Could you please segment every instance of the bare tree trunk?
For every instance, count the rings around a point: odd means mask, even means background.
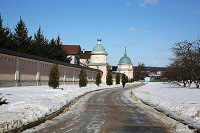
[[[196,86],[196,88],[199,88],[199,84],[198,81],[195,80],[194,82]]]
[[[183,81],[184,85],[185,88],[187,83],[187,82]]]
[[[191,80],[189,80],[188,84],[188,88],[189,86],[190,88],[193,81]]]

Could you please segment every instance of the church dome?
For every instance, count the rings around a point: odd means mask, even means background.
[[[93,49],[92,51],[101,52],[106,52],[104,47],[100,44],[97,44]]]
[[[93,48],[92,52],[94,53],[95,52],[99,52],[106,53],[105,49],[102,45],[101,43],[101,39],[100,36],[97,40],[97,45]]]
[[[120,58],[119,63],[120,64],[132,64],[131,61],[131,59],[127,56],[126,52],[126,48],[125,47],[125,52],[123,57]]]

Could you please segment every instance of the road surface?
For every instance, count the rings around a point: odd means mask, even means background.
[[[25,132],[44,133],[88,133],[103,132],[108,133],[112,132],[121,133],[126,133],[133,132],[137,133],[142,132],[148,132],[158,133],[167,132],[165,125],[161,121],[150,115],[146,112],[137,106],[137,104],[131,102],[124,98],[124,92],[129,89],[138,87],[144,84],[134,84],[136,85],[128,86],[125,88],[114,88],[92,93],[87,95],[83,97],[74,104],[69,110],[55,118],[44,123],[34,128],[26,130]]]

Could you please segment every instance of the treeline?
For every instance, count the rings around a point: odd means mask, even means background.
[[[175,81],[182,82],[186,88],[187,83],[190,88],[191,83],[193,82],[195,83],[197,88],[199,88],[200,78],[200,39],[197,40],[192,42],[186,41],[182,41],[174,44],[172,48],[172,52],[174,53],[174,58],[173,56],[172,62],[167,68],[165,72],[162,75],[162,77],[166,80],[171,81]]]
[[[134,78],[132,79],[135,81],[144,80],[144,78],[149,76],[147,72],[147,70],[144,63],[138,63],[138,66],[134,68],[133,75]]]
[[[34,33],[34,37],[28,35],[28,30],[24,22],[20,16],[20,18],[19,22],[17,24],[14,29],[14,32],[11,31],[9,27],[4,27],[3,24],[3,20],[0,15],[0,47],[13,50],[24,53],[26,53],[43,57],[49,58],[55,60],[61,61],[69,63],[70,62],[70,58],[67,58],[67,54],[62,48],[62,44],[61,40],[59,36],[55,39],[53,38],[49,41],[43,34],[40,26],[37,32],[38,33]]]

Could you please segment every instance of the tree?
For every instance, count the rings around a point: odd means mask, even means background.
[[[99,85],[99,83],[100,85],[102,81],[101,80],[102,75],[99,71],[96,76],[96,80],[95,83],[98,87]]]
[[[14,35],[13,36],[13,40],[16,46],[16,50],[20,52],[29,53],[31,51],[30,46],[32,41],[32,37],[29,37],[28,34],[28,29],[27,29],[25,24],[21,17],[20,16],[20,20],[14,29],[15,31]]]
[[[176,43],[174,45],[172,49],[173,52],[175,56],[173,59],[174,62],[177,62],[182,69],[180,70],[185,71],[182,76],[183,80],[190,80],[190,82],[194,81],[196,83],[197,89],[199,86],[198,84],[200,80],[199,68],[200,70],[200,43],[199,39],[193,42],[184,41]],[[185,75],[185,73],[186,72],[190,75]],[[186,83],[184,83],[184,86],[186,86]]]
[[[82,68],[79,75],[79,86],[82,87],[87,86],[88,81],[87,80],[87,74],[86,70]]]
[[[120,74],[118,72],[116,75],[116,84],[120,84]]]
[[[63,61],[69,63],[71,60],[71,58],[67,58],[67,54],[62,48],[62,44],[60,40],[61,40],[59,36],[58,36],[56,40],[55,41],[53,37],[49,44],[49,50],[48,50],[50,54],[47,55],[49,55],[48,59],[49,58],[56,60]]]
[[[134,80],[136,81],[140,80],[144,80],[144,78],[148,76],[147,70],[146,69],[144,63],[138,63],[138,66],[134,68]]]
[[[49,79],[48,84],[49,86],[54,88],[54,89],[58,87],[59,87],[59,78],[60,76],[58,68],[58,64],[56,63],[54,63],[50,71],[49,75]]]
[[[34,38],[31,49],[31,53],[30,51],[31,54],[43,57],[48,57],[50,53],[48,51],[48,46],[49,48],[48,41],[44,36],[42,33],[41,27],[40,26],[37,32],[37,33],[34,34]]]
[[[62,45],[64,44],[62,44],[60,36],[58,36],[55,40],[54,38],[51,40],[46,39],[42,32],[41,28],[40,26],[36,34],[35,32],[33,41],[31,36],[28,36],[28,30],[26,27],[25,23],[22,19],[22,17],[20,17],[20,19],[14,29],[14,33],[11,32],[9,28],[7,28],[3,27],[3,20],[0,14],[0,47],[10,49],[24,53],[26,53],[43,57],[49,58],[54,60],[61,61],[68,63],[70,63],[71,59],[70,57],[67,57],[67,53],[63,50]]]
[[[113,85],[112,74],[113,73],[109,70],[108,70],[106,78],[106,84],[109,85]]]
[[[134,82],[132,77],[131,79],[130,77],[129,81],[130,83]]]
[[[129,81],[128,76],[125,76],[125,82],[128,83]]]
[[[3,19],[1,17],[1,13],[0,16],[0,47],[11,49],[13,49],[12,44],[12,33],[11,33],[9,28],[7,28],[3,27]]]
[[[183,82],[185,87],[188,82],[189,87],[192,82],[195,82],[197,88],[199,87],[200,79],[200,41],[199,39],[197,40],[192,42],[184,41],[178,42],[174,44],[172,48],[172,52],[174,53],[174,57],[170,60],[172,60],[172,63],[168,66],[166,70],[162,75],[162,77],[168,79],[166,80],[174,81]]]
[[[123,89],[126,83],[126,75],[124,73],[122,76],[122,80],[121,80],[123,87]]]

